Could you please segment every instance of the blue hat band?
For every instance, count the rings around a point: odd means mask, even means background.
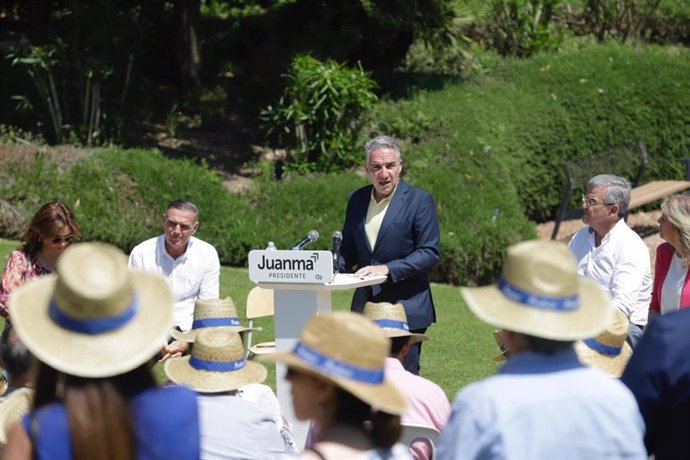
[[[191,355],[189,362],[190,366],[196,369],[200,370],[220,372],[227,372],[242,369],[246,363],[246,358],[241,358],[237,360],[229,361],[214,361],[201,359]]]
[[[504,296],[513,301],[529,307],[546,310],[565,311],[573,311],[578,309],[580,304],[578,294],[570,296],[558,297],[545,296],[529,292],[515,286],[507,281],[502,277],[498,282],[498,289]]]
[[[53,298],[50,302],[48,309],[49,316],[53,322],[62,328],[70,331],[94,335],[114,330],[123,326],[133,318],[138,310],[139,306],[138,298],[135,296],[129,306],[122,312],[112,316],[90,319],[78,319],[68,316],[62,311]]]
[[[397,320],[385,319],[378,319],[373,321],[382,328],[391,328],[404,330],[409,332],[409,327],[407,322]]]
[[[240,326],[241,324],[239,317],[221,317],[219,318],[207,318],[194,320],[192,324],[192,329],[211,327],[236,326]]]
[[[384,373],[383,369],[364,369],[329,357],[301,343],[297,343],[293,350],[293,354],[327,374],[331,376],[340,377],[364,383],[377,384],[383,383],[384,379]]]
[[[622,347],[616,347],[603,344],[599,342],[594,339],[587,339],[582,341],[589,347],[594,350],[606,355],[611,356],[617,356],[622,352]]]

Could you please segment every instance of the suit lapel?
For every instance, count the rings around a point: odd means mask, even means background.
[[[373,251],[369,244],[366,234],[365,224],[369,203],[371,199],[371,192],[374,186],[369,186],[367,190],[369,193],[365,193],[361,203],[358,210],[359,214],[357,218],[357,230],[354,234],[361,239],[360,243],[364,243],[363,244],[368,250],[370,256],[373,252]]]
[[[377,236],[375,246],[373,249],[372,254],[377,250],[384,238],[385,234],[397,216],[404,208],[408,198],[409,186],[404,181],[400,180],[386,212]]]

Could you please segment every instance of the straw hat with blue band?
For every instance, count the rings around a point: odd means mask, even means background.
[[[242,340],[238,332],[228,327],[216,327],[199,330],[190,356],[169,359],[165,364],[165,372],[173,382],[188,386],[196,391],[204,393],[224,392],[237,389],[242,386],[254,383],[261,383],[266,379],[267,371],[263,365],[246,359],[246,354]]]
[[[186,332],[182,332],[176,329],[171,329],[170,334],[173,338],[193,343],[197,334],[200,330],[221,327],[229,327],[233,329],[237,332],[244,332],[251,329],[243,326],[242,326],[233,301],[229,296],[223,299],[199,299],[195,302],[194,317],[191,330]],[[250,328],[253,330],[261,330],[261,328]]]
[[[405,398],[384,374],[384,361],[390,350],[390,341],[376,324],[359,313],[345,312],[333,312],[312,316],[305,326],[298,342],[292,351],[260,356],[261,360],[284,363],[290,367],[313,374],[330,381],[377,409],[388,413],[400,415],[404,412],[406,405]]]
[[[126,256],[114,246],[100,243],[80,243],[68,247],[58,260],[55,274],[30,280],[11,294],[9,303],[12,322],[20,339],[38,359],[60,371],[80,377],[108,377],[132,370],[152,358],[165,342],[172,320],[173,296],[165,279],[158,275],[128,270]]]
[[[9,431],[31,408],[35,391],[31,388],[21,388],[14,391],[9,395],[0,400],[0,458],[3,458],[3,449],[7,442]]]
[[[605,330],[611,320],[612,311],[609,294],[592,281],[578,275],[576,261],[564,243],[553,241],[539,241],[535,240],[515,244],[508,249],[501,276],[496,285],[472,288],[468,287],[461,288],[462,295],[473,313],[485,322],[500,328],[551,340],[572,341],[595,336]]]
[[[629,329],[629,321],[627,317],[616,309],[613,310],[613,320],[610,326],[603,332],[595,337],[576,342],[575,346],[575,350],[581,362],[600,369],[616,377],[620,377],[625,367],[633,352],[631,347],[626,341]]]
[[[363,310],[363,315],[375,322],[378,326],[382,328],[386,336],[390,338],[405,337],[410,337],[410,343],[412,344],[428,340],[429,337],[423,334],[414,333],[410,332],[404,307],[401,303],[394,304],[386,302],[367,302]]]

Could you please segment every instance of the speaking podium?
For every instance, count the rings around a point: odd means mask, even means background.
[[[312,315],[332,311],[331,291],[345,290],[382,283],[386,280],[386,276],[357,277],[351,274],[333,274],[333,256],[330,251],[290,250],[254,250],[249,253],[249,279],[261,287],[274,290],[275,318],[274,316],[276,351],[291,350],[299,339],[305,324]],[[309,422],[298,421],[294,415],[290,386],[285,379],[286,365],[277,362],[276,367],[276,392],[283,412],[292,425],[296,443],[302,450],[308,432]]]

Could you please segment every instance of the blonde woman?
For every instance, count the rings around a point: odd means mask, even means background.
[[[661,206],[662,214],[658,220],[660,236],[665,242],[657,246],[653,288],[649,312],[648,322],[650,322],[657,316],[690,307],[690,286],[688,266],[690,262],[690,196],[682,195],[674,195],[667,199]]]

